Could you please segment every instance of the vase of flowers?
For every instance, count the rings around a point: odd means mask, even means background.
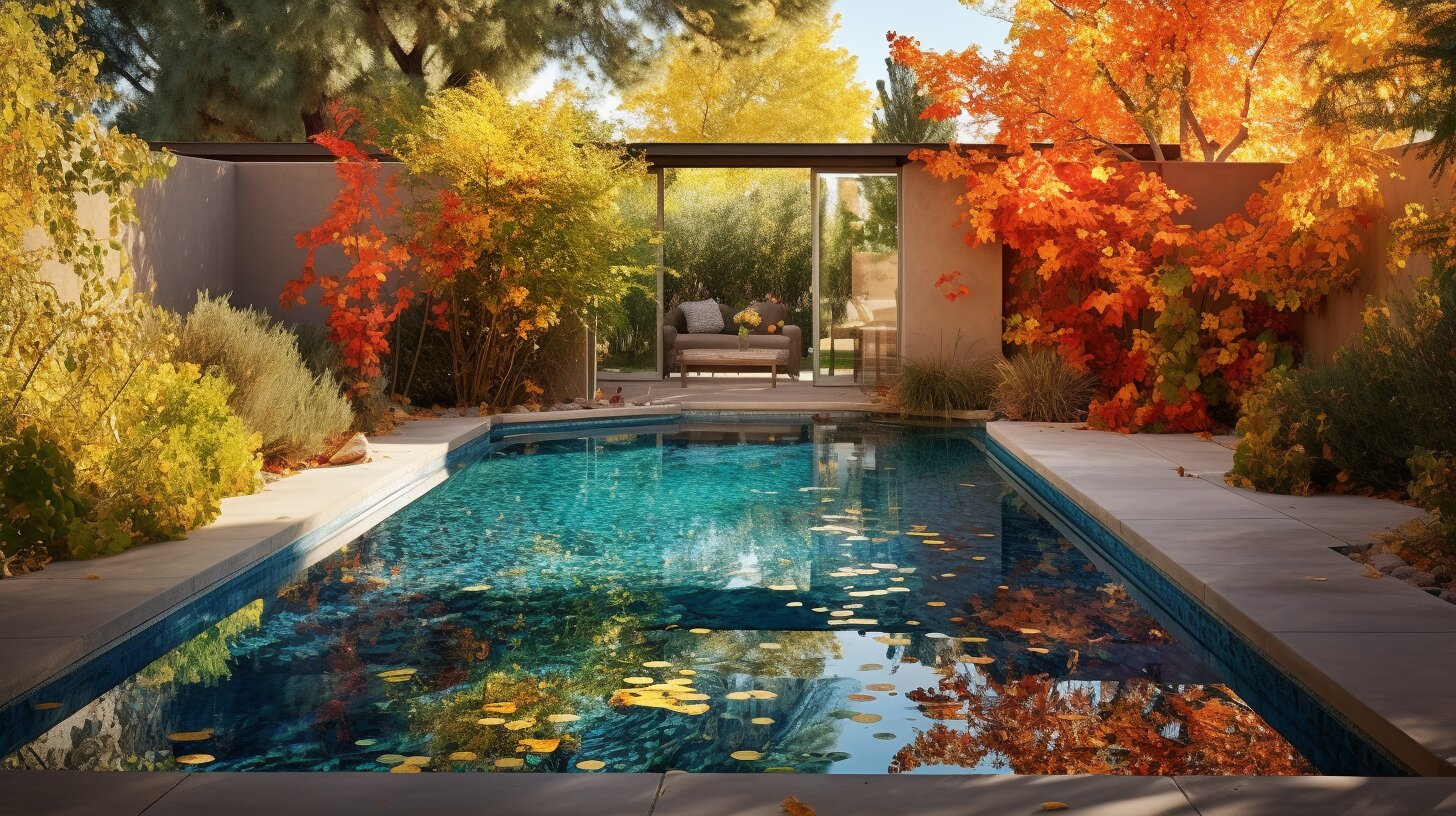
[[[762,318],[759,312],[750,306],[734,315],[733,320],[738,326],[738,346],[740,351],[746,351],[749,347],[749,335],[752,329],[756,328],[761,324]]]

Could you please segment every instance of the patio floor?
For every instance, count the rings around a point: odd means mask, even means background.
[[[796,381],[780,375],[776,387],[771,387],[770,377],[727,374],[689,374],[685,389],[677,375],[667,379],[598,379],[598,387],[609,397],[620,386],[625,399],[677,404],[688,410],[821,411],[876,411],[875,399],[858,386],[814,386],[807,375]]]

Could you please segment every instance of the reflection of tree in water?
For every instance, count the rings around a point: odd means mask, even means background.
[[[1081,773],[1147,775],[1191,774],[1234,775],[1294,775],[1315,773],[1314,768],[1231,691],[1222,685],[1172,686],[1135,679],[1097,683],[1058,682],[1044,674],[1003,681],[987,675],[954,674],[940,681],[937,689],[918,689],[907,695],[939,722],[922,732],[893,758],[889,772],[903,772],[934,765],[972,767],[985,763],[1021,774],[1066,774]],[[964,721],[966,729],[948,727],[951,721]]]
[[[168,711],[176,697],[177,687],[191,685],[213,686],[231,676],[231,645],[244,633],[259,626],[263,610],[263,600],[256,600],[226,617],[193,638],[162,655],[129,680],[102,695],[0,763],[4,768],[92,770],[161,770],[173,767],[171,744],[167,737]]]

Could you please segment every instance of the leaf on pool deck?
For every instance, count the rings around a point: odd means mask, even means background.
[[[730,754],[731,758],[741,761],[758,761],[764,756],[761,752],[749,750],[740,750]]]
[[[482,710],[491,713],[507,714],[514,713],[517,709],[517,703],[507,701],[505,702],[496,702],[483,705]]]
[[[198,730],[178,732],[168,735],[168,740],[172,742],[190,742],[207,740],[212,738],[215,732],[212,728]]]
[[[550,753],[556,751],[562,741],[558,738],[541,738],[539,739],[522,739],[517,744],[526,748],[530,753]]]
[[[869,713],[858,713],[849,718],[854,722],[866,724],[878,722],[882,719],[881,715]]]
[[[216,760],[213,755],[199,753],[197,754],[189,754],[177,757],[176,760],[179,764],[188,765],[198,765],[210,763]]]
[[[475,752],[465,751],[457,751],[449,754],[447,758],[451,761],[464,762],[473,762],[477,760],[478,756]]]
[[[509,757],[494,759],[494,766],[497,768],[508,769],[521,768],[524,764],[524,760],[520,758]]]
[[[1069,809],[1069,805],[1063,802],[1056,801],[1042,803],[1041,809],[1044,811],[1059,811]]]
[[[783,816],[817,816],[816,811],[811,807],[800,800],[793,796],[788,796],[781,803],[781,811]]]
[[[580,715],[563,713],[561,714],[553,714],[546,717],[547,721],[553,723],[569,723],[577,721],[581,719]]]
[[[583,760],[575,764],[576,769],[587,771],[594,771],[603,769],[606,765],[605,761],[597,760]]]
[[[880,692],[885,692],[894,691],[897,686],[893,683],[872,683],[865,686],[865,690]]]

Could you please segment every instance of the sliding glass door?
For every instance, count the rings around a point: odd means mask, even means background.
[[[813,364],[815,385],[889,385],[897,371],[900,322],[900,235],[899,174],[882,172],[815,171],[811,184],[813,216]]]

